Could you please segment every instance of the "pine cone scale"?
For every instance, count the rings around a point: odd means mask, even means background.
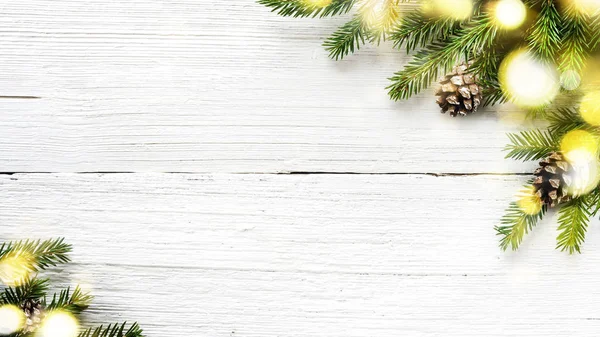
[[[453,69],[450,73],[440,80],[440,87],[436,94],[437,97],[436,102],[440,107],[443,114],[447,112],[454,117],[458,115],[465,116],[476,112],[481,103],[482,95],[481,87],[477,84],[477,79],[475,75],[467,72],[470,64],[460,64]]]

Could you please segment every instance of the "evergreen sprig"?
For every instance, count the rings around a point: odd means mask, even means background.
[[[64,239],[60,238],[59,239],[39,240],[28,240],[5,243],[0,246],[0,260],[18,259],[22,268],[30,272],[37,272],[56,265],[71,262],[68,255],[72,250],[72,246],[64,242]]]
[[[353,53],[360,48],[361,45],[365,43],[365,39],[368,38],[368,32],[363,22],[359,16],[355,16],[353,19],[342,26],[327,39],[325,41],[323,45],[329,53],[329,57],[336,60],[341,59],[348,55],[349,53]]]
[[[544,59],[550,61],[554,60],[555,57],[560,48],[561,40],[562,37],[561,30],[562,19],[556,4],[552,1],[542,0],[540,6],[540,12],[534,24],[530,29],[526,39],[531,50]]]
[[[356,0],[334,0],[328,5],[323,7],[313,4],[309,1],[301,0],[258,0],[258,3],[266,6],[272,9],[272,11],[282,16],[303,17],[321,17],[332,16],[346,13],[352,9],[356,2]]]
[[[524,131],[517,133],[508,134],[511,143],[505,147],[505,151],[509,151],[505,158],[511,158],[517,160],[525,160],[523,161],[537,160],[545,157],[550,153],[558,150],[558,146],[559,140],[551,132],[536,129],[528,131]]]
[[[501,221],[501,225],[495,227],[497,235],[501,236],[500,243],[500,247],[504,250],[510,248],[513,250],[517,250],[524,238],[525,234],[528,234],[543,217],[548,209],[543,205],[539,213],[533,214],[528,214],[515,202],[511,203]]]
[[[78,285],[72,292],[70,288],[65,289],[60,291],[58,294],[54,294],[52,298],[49,302],[45,298],[42,302],[44,307],[48,310],[63,310],[68,311],[74,314],[78,314],[87,309],[93,300],[93,296],[86,292],[82,291]]]
[[[25,279],[21,281],[19,285],[11,287],[6,287],[0,294],[0,305],[10,304],[15,305],[19,305],[27,300],[31,300],[43,298],[47,293],[49,286],[49,279],[42,279],[26,277]]]
[[[132,324],[129,328],[125,329],[127,322],[120,324],[110,324],[105,327],[101,326],[94,328],[90,328],[80,333],[77,337],[141,337],[143,332],[137,323]]]
[[[575,252],[580,253],[580,247],[584,240],[591,216],[591,205],[589,203],[590,199],[584,195],[580,197],[576,198],[561,208],[559,212],[559,217],[558,221],[559,225],[558,230],[560,232],[557,238],[557,249],[564,251],[568,251],[571,255]]]
[[[85,292],[78,286],[73,289],[69,288],[64,289],[48,298],[49,279],[26,275],[18,280],[14,286],[0,285],[0,305],[13,305],[21,309],[29,300],[39,304],[42,311],[49,312],[64,311],[77,316],[89,307],[93,298],[89,293]],[[61,263],[70,262],[69,254],[72,249],[71,245],[66,244],[62,238],[42,241],[35,241],[29,240],[3,243],[0,247],[0,263],[11,261],[9,268],[17,268],[36,272]],[[138,324],[134,323],[126,329],[127,324],[123,323],[87,329],[81,332],[77,337],[143,337],[142,331]],[[35,336],[36,332],[24,329],[20,331],[12,332],[8,337],[26,337]],[[26,329],[32,329],[31,325]]]

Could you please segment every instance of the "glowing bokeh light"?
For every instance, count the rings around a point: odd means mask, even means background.
[[[589,15],[596,15],[600,14],[600,0],[569,0],[575,7],[576,9]]]
[[[564,178],[568,187],[568,193],[575,196],[586,194],[596,187],[600,179],[600,164],[598,161],[599,139],[589,132],[582,130],[574,130],[566,134],[561,141],[560,148],[572,168]]]
[[[516,105],[523,107],[535,107],[550,103],[554,100],[559,91],[559,82],[557,73],[555,68],[550,65],[540,61],[526,50],[519,50],[512,53],[504,59],[500,67],[499,73],[499,77],[502,89],[506,96],[510,98]]]
[[[583,119],[589,124],[595,126],[600,126],[600,91],[596,91],[586,94],[582,100],[580,108],[580,114]]]
[[[531,186],[522,190],[518,195],[517,205],[525,214],[533,215],[537,214],[541,211],[542,207],[542,201],[540,197],[536,195],[536,192],[533,186]]]
[[[329,6],[332,2],[334,0],[303,0],[304,3],[309,7],[323,8]]]
[[[368,29],[376,33],[383,33],[396,24],[400,18],[400,10],[398,4],[395,0],[364,0],[360,3],[359,12],[363,21]]]
[[[520,27],[524,22],[527,16],[527,9],[523,2],[519,0],[499,0],[494,6],[494,17],[497,23],[501,26],[508,29],[514,29]]]
[[[44,320],[40,332],[40,337],[77,337],[79,328],[77,320],[70,314],[66,312],[60,311],[50,313]]]
[[[25,322],[25,313],[16,306],[12,305],[5,305],[0,307],[0,335],[9,335],[22,330],[23,326]]]
[[[473,15],[474,5],[473,0],[432,0],[426,1],[423,5],[423,11],[432,15],[441,16],[451,18],[457,20],[464,20],[469,18]]]
[[[562,87],[566,90],[571,91],[575,90],[580,87],[582,80],[582,79],[578,72],[572,70],[568,70],[568,71],[563,72],[560,77],[560,83]]]
[[[3,259],[0,263],[0,280],[4,283],[11,286],[19,285],[28,275],[31,268],[31,260],[22,254],[17,256],[10,256]]]

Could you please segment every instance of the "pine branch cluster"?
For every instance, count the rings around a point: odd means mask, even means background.
[[[474,71],[486,89],[484,105],[491,105],[511,100],[502,91],[498,83],[498,68],[503,59],[513,50],[525,47],[545,61],[557,63],[558,70],[566,75],[562,79],[566,84],[578,81],[587,59],[591,54],[597,51],[600,44],[600,15],[591,15],[577,9],[574,1],[544,0],[522,0],[528,11],[534,15],[516,30],[507,30],[497,24],[491,9],[498,0],[473,0],[472,14],[464,18],[455,18],[431,13],[426,5],[432,0],[414,1],[399,8],[400,3],[411,0],[257,0],[282,16],[305,17],[325,17],[356,12],[350,20],[331,35],[323,44],[332,59],[339,60],[358,50],[367,42],[377,44],[385,40],[391,40],[394,46],[410,54],[416,52],[405,67],[390,77],[389,94],[392,100],[407,99],[429,86],[441,73],[462,62],[473,61],[478,65]],[[374,8],[373,3],[379,4],[378,11],[388,15],[382,15],[383,28],[374,30],[365,18],[365,9]]]
[[[10,305],[20,308],[27,302],[39,303],[47,315],[53,312],[67,312],[75,315],[79,315],[90,306],[93,296],[79,287],[63,289],[51,295],[49,294],[50,284],[50,279],[40,277],[37,273],[58,265],[70,262],[69,254],[72,250],[72,246],[68,244],[62,239],[38,240],[34,241],[30,240],[3,243],[0,247],[0,270],[4,268],[17,269],[21,272],[25,271],[24,275],[17,274],[18,278],[10,281],[10,285],[0,283],[0,307]],[[125,323],[89,328],[79,333],[78,337],[143,337],[142,331],[136,322],[128,327]],[[37,333],[23,330],[12,333],[9,337],[33,337]],[[14,276],[11,272],[9,276]]]

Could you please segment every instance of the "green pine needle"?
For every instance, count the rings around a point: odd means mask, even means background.
[[[72,246],[65,243],[63,238],[51,239],[43,241],[37,240],[29,240],[4,243],[0,246],[0,261],[11,259],[19,259],[22,268],[30,272],[37,272],[45,269],[51,266],[55,266],[62,263],[68,263],[70,260],[68,255],[72,250]]]
[[[405,47],[407,53],[427,45],[436,41],[447,39],[455,33],[460,26],[458,22],[452,18],[434,17],[426,17],[419,11],[415,11],[409,13],[403,17],[400,23],[395,30],[390,33],[390,40],[394,41],[395,48]]]
[[[559,212],[559,217],[558,221],[559,225],[558,230],[560,232],[557,238],[557,249],[564,251],[568,251],[570,255],[576,252],[581,253],[580,248],[585,239],[585,235],[588,227],[591,214],[591,206],[588,202],[587,198],[582,196],[573,200],[561,208]]]
[[[27,278],[21,281],[19,285],[14,287],[6,287],[2,293],[0,293],[0,305],[9,304],[16,305],[20,305],[26,300],[43,298],[46,294],[48,290],[48,279]]]
[[[468,59],[478,50],[491,48],[496,38],[498,31],[498,27],[491,19],[486,16],[482,16],[473,20],[469,26],[461,30],[457,35],[453,36],[447,41],[435,42],[418,52],[411,62],[401,71],[397,73],[390,79],[392,83],[388,88],[391,99],[395,100],[406,99],[418,93],[426,87],[435,79],[438,77],[440,71],[448,71],[463,56]]]
[[[583,11],[577,10],[574,4],[570,4],[565,11],[565,23],[562,30],[563,38],[561,42],[562,48],[560,60],[558,68],[561,74],[570,74],[570,78],[566,76],[565,81],[577,81],[576,75],[581,77],[581,72],[585,65],[586,60],[590,50],[590,46],[592,38],[590,22],[589,16]]]
[[[347,13],[355,4],[357,0],[333,0],[328,6],[322,7],[311,5],[309,2],[301,0],[258,0],[258,3],[266,6],[272,9],[272,11],[282,16],[303,17],[322,17],[338,15]]]
[[[361,45],[364,44],[367,33],[365,26],[359,16],[355,16],[353,19],[342,26],[327,39],[325,41],[323,45],[329,53],[329,57],[336,60],[342,59],[350,53],[353,53],[360,48]]]
[[[528,33],[527,39],[530,49],[543,58],[547,60],[554,60],[557,53],[560,48],[561,40],[561,27],[562,20],[558,9],[553,1],[542,1],[540,5],[541,9],[536,21]]]
[[[101,326],[94,328],[90,328],[85,331],[81,332],[78,337],[143,337],[143,332],[137,323],[132,324],[128,329],[125,329],[127,322],[120,324],[112,324],[105,327]]]
[[[508,134],[511,143],[505,147],[504,151],[509,151],[505,158],[511,158],[517,160],[529,161],[530,160],[537,160],[545,157],[550,153],[558,150],[558,145],[560,140],[555,137],[552,133],[535,129],[536,130],[523,131],[519,133],[514,133]]]
[[[517,250],[526,234],[533,230],[538,221],[542,219],[547,210],[546,206],[542,206],[541,211],[537,214],[532,215],[526,213],[518,206],[516,202],[512,202],[501,220],[501,226],[496,226],[495,229],[498,235],[502,237],[500,241],[500,246],[503,250],[507,250],[509,247],[513,250]]]
[[[561,136],[573,130],[584,129],[592,129],[581,117],[580,113],[574,108],[559,108],[559,109],[548,111],[545,117],[550,123],[549,130],[553,135]]]
[[[43,302],[43,306],[49,311],[54,310],[65,310],[70,312],[74,314],[78,314],[88,308],[93,298],[89,293],[84,292],[77,286],[71,294],[70,288],[64,289],[58,294],[54,294],[49,304],[45,298]]]

